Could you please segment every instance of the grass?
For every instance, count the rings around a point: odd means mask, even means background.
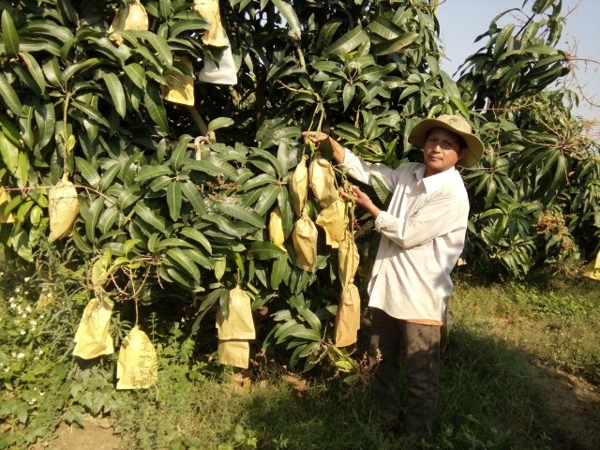
[[[50,436],[60,417],[76,425],[96,414],[108,419],[121,438],[121,448],[142,449],[412,449],[416,445],[402,436],[390,437],[381,432],[372,417],[368,387],[363,383],[348,385],[327,366],[304,374],[292,374],[284,365],[273,362],[242,371],[212,364],[209,355],[197,355],[191,368],[188,362],[191,353],[211,346],[190,342],[177,323],[154,329],[155,316],[147,324],[159,353],[160,372],[157,387],[143,391],[114,391],[114,361],[85,368],[66,360],[64,374],[51,380],[43,378],[61,365],[33,377],[23,360],[42,364],[45,356],[35,350],[44,341],[12,331],[13,309],[0,306],[0,330],[11,342],[10,346],[0,344],[3,368],[10,367],[14,374],[2,372],[4,385],[11,387],[0,396],[0,433],[0,448],[28,448],[27,440],[39,436],[35,448],[54,447],[58,443]],[[442,356],[441,393],[434,438],[425,448],[462,449],[595,449],[600,441],[600,398],[596,388],[600,382],[600,302],[597,283],[549,279],[533,283],[483,285],[465,276],[457,281],[452,306],[455,323]],[[21,399],[30,400],[41,384],[48,393],[29,406]],[[17,281],[1,284],[6,299],[15,297],[13,289]],[[369,330],[362,328],[357,358],[363,354]],[[16,300],[25,309],[27,287],[22,287]],[[10,411],[22,407],[20,419]],[[31,423],[39,425],[39,432],[32,434]],[[48,387],[49,383],[57,386],[55,395]],[[23,420],[23,409],[29,408],[27,419]],[[26,354],[21,360],[10,352]]]

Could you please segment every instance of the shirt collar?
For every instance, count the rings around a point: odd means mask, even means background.
[[[415,176],[417,179],[417,185],[424,187],[426,193],[432,193],[436,191],[444,185],[454,177],[455,177],[457,172],[455,166],[443,172],[427,177],[425,175],[426,166],[421,167],[415,172]]]

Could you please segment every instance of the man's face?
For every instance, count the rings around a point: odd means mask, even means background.
[[[426,167],[425,177],[443,172],[455,166],[458,161],[465,155],[467,149],[461,148],[459,141],[459,137],[455,134],[447,130],[440,128],[435,128],[430,131],[423,147]]]

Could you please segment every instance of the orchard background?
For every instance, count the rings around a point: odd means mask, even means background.
[[[210,24],[192,9],[193,2],[164,0],[143,2],[149,17],[148,31],[123,31],[120,45],[108,31],[116,13],[126,2],[101,0],[90,3],[72,0],[0,1],[2,39],[0,43],[0,178],[2,187],[0,236],[7,266],[31,275],[36,295],[54,321],[53,353],[63,362],[71,356],[73,334],[86,301],[99,294],[115,303],[111,332],[117,345],[135,322],[158,333],[153,338],[160,348],[171,348],[159,336],[171,336],[173,319],[180,320],[176,337],[186,336],[176,358],[197,366],[194,353],[216,351],[214,320],[216,308],[226,309],[229,290],[239,284],[251,296],[258,334],[252,353],[259,359],[274,351],[293,367],[307,369],[326,361],[360,379],[360,362],[330,344],[341,286],[337,277],[337,257],[319,230],[318,257],[311,272],[296,267],[294,249],[289,238],[297,217],[291,205],[287,182],[303,154],[313,155],[301,138],[301,131],[320,129],[331,133],[364,159],[396,166],[404,161],[421,161],[421,153],[406,142],[416,121],[448,112],[466,116],[486,145],[484,157],[476,167],[461,170],[471,198],[471,215],[462,271],[487,280],[523,280],[537,271],[578,275],[583,264],[595,258],[600,246],[600,160],[597,142],[585,134],[588,123],[570,113],[579,96],[559,84],[570,72],[572,55],[557,47],[563,24],[561,0],[524,1],[522,21],[499,27],[500,14],[478,37],[482,49],[467,58],[456,81],[440,69],[439,26],[435,14],[438,1],[334,1],[232,0],[220,2],[222,23],[229,38],[238,80],[233,86],[194,81],[194,106],[184,106],[164,100],[163,88],[180,75],[196,76],[209,56],[217,58],[221,50],[204,44],[201,37]],[[69,237],[48,243],[48,192],[65,174],[76,185],[80,212]],[[357,209],[354,227],[362,264],[356,281],[363,295],[378,241],[371,220]],[[268,219],[275,207],[281,210],[286,250],[268,242]],[[15,400],[2,414],[25,425],[32,409]],[[77,407],[68,420],[79,422],[84,411],[97,414],[108,409],[70,400]],[[28,383],[24,366],[3,380],[14,389]],[[385,206],[389,193],[376,183],[369,193]],[[107,356],[87,370],[113,366],[115,361]],[[322,207],[312,199],[307,210],[313,221]],[[48,376],[55,368],[45,366],[34,376]],[[3,361],[10,361],[10,347],[2,347]],[[191,68],[181,62],[185,56],[192,62]]]

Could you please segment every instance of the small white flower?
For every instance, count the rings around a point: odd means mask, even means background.
[[[20,293],[21,290],[20,287],[16,287],[14,291],[16,293]]]
[[[10,302],[14,302],[15,300],[15,298],[14,297],[10,297],[9,300]]]
[[[28,313],[32,311],[32,310],[31,306],[28,305],[25,310],[27,311],[25,312],[29,312]]]
[[[20,330],[20,335],[25,335],[26,334],[25,330]]]
[[[13,309],[17,306],[16,305],[14,302],[10,302],[10,308]]]
[[[24,358],[25,355],[23,353],[19,353],[17,356],[18,359],[20,359]]]
[[[31,319],[30,324],[35,327],[37,325],[37,321],[36,320],[32,320]]]
[[[25,277],[24,280],[25,284],[26,283],[30,280],[30,277]]]
[[[26,289],[24,292],[24,295],[28,295],[29,293],[28,289],[27,291]]]
[[[4,372],[9,372],[10,368],[8,367],[4,369]]]
[[[11,355],[12,357],[16,357],[17,356],[16,352],[12,352]]]
[[[38,349],[38,355],[42,355],[44,352],[44,351],[40,349],[39,351]]]

